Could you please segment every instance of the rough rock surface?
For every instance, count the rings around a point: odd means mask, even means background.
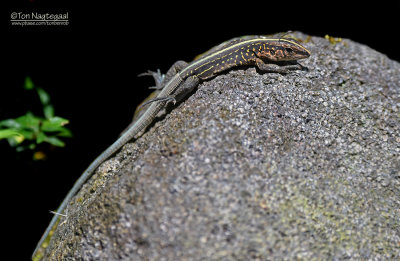
[[[273,73],[261,74],[254,68],[234,70],[201,84],[196,92],[154,125],[139,139],[126,145],[115,157],[104,163],[76,197],[67,210],[69,217],[63,219],[55,232],[45,256],[49,260],[198,260],[365,259],[400,259],[400,64],[364,45],[345,39],[340,42],[331,42],[323,38],[311,37],[303,44],[313,53],[310,58],[301,62],[309,71],[295,71],[285,75]],[[305,41],[307,35],[295,34]]]

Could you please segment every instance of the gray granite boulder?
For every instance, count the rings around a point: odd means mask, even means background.
[[[102,165],[67,208],[68,218],[62,218],[45,253],[45,260],[285,260],[400,259],[400,64],[364,45],[345,39],[341,41],[308,36],[295,34],[312,53],[312,57],[300,62],[309,70],[295,71],[285,75],[275,73],[261,74],[254,68],[233,70],[201,84],[196,92],[155,123],[143,136],[128,144],[115,156]]]

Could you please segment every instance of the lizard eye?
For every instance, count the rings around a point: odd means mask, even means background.
[[[294,51],[290,48],[285,48],[286,52],[290,54]]]

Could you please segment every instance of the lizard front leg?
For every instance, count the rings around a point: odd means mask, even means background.
[[[292,70],[301,70],[305,68],[301,65],[297,63],[298,64],[292,64],[280,65],[272,63],[265,63],[262,59],[258,58],[256,58],[256,65],[259,70],[263,72],[271,72],[282,73],[284,74],[289,72]]]

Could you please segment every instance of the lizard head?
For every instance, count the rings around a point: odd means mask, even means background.
[[[283,61],[293,61],[308,58],[311,53],[304,47],[294,39],[288,39],[277,39],[269,44],[265,49],[258,52],[257,56],[261,58],[266,60],[278,62]]]

